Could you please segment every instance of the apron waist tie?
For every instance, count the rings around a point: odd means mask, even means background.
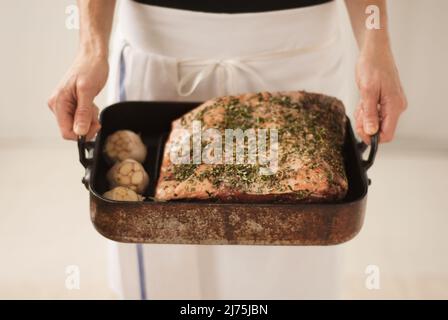
[[[243,72],[247,75],[253,77],[262,87],[266,88],[266,83],[262,77],[250,64],[254,62],[268,61],[274,59],[293,57],[299,54],[305,54],[321,50],[333,44],[339,37],[339,33],[336,33],[330,40],[322,44],[308,47],[303,47],[288,49],[280,51],[263,53],[247,57],[223,59],[192,59],[178,60],[177,63],[178,72],[181,67],[196,67],[195,69],[181,76],[178,76],[176,89],[178,94],[185,97],[192,94],[203,80],[207,79],[218,68],[223,68],[227,76],[227,86],[233,93],[235,88],[234,79],[237,75],[238,71]]]

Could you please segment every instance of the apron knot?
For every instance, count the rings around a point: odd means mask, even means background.
[[[235,84],[235,80],[239,73],[242,73],[259,82],[263,88],[265,84],[263,79],[258,72],[247,63],[244,59],[231,58],[229,59],[209,59],[205,60],[195,59],[178,61],[178,70],[179,72],[181,67],[188,67],[193,69],[184,75],[182,75],[178,78],[177,87],[177,93],[181,96],[189,96],[194,92],[201,82],[211,76],[218,68],[222,68],[225,72],[227,80],[227,89],[222,81],[217,83],[221,88],[220,92],[228,90],[233,93],[238,86]]]

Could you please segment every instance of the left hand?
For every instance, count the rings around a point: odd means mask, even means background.
[[[361,98],[355,114],[356,126],[356,131],[361,138],[365,143],[370,144],[370,136],[380,130],[380,142],[388,142],[393,140],[399,118],[401,114],[407,107],[407,101],[402,88],[398,72],[390,49],[376,50],[375,52],[367,50],[361,51],[359,59],[356,68],[356,80],[360,93]]]

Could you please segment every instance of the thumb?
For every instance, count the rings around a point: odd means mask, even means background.
[[[375,90],[365,90],[361,92],[361,101],[364,118],[363,116],[363,128],[365,133],[369,135],[375,134],[379,129],[379,122],[378,105],[379,93]]]
[[[74,124],[73,130],[77,136],[86,135],[89,131],[92,120],[93,110],[94,105],[93,104],[94,95],[84,92],[79,92],[78,95],[76,113],[75,111]]]

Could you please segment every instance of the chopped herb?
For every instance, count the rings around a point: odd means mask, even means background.
[[[175,179],[179,181],[183,181],[187,179],[194,174],[195,171],[197,167],[197,164],[181,164],[177,165],[174,165],[174,172],[173,172]]]

